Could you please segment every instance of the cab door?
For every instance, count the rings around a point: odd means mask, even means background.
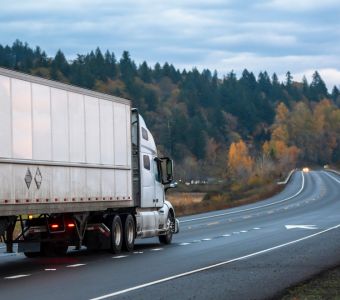
[[[155,207],[155,192],[154,184],[155,178],[154,180],[153,162],[152,155],[151,155],[147,153],[141,153],[141,207],[146,208],[150,208]]]

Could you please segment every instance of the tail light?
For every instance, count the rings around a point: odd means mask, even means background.
[[[71,229],[75,228],[75,224],[73,223],[68,223],[67,226],[67,228]]]
[[[65,227],[64,220],[63,216],[53,216],[48,219],[48,228],[50,233],[63,232],[65,231]]]

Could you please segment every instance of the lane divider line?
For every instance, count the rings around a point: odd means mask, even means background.
[[[111,258],[118,259],[119,259],[127,257],[127,255],[121,255],[119,256],[115,256]]]
[[[66,266],[68,268],[74,268],[86,265],[87,264],[75,264]]]
[[[244,260],[256,256],[275,250],[310,239],[317,236],[336,229],[340,228],[340,224],[337,225],[311,235],[306,236],[302,238],[285,243],[269,248],[256,252],[246,255],[232,259],[208,266],[190,271],[168,277],[139,285],[129,288],[114,292],[101,296],[94,298],[89,299],[91,300],[100,300],[109,298],[147,287],[155,285],[187,276],[204,271],[208,270],[228,264],[239,261]]]
[[[3,278],[5,279],[16,279],[26,277],[31,276],[31,274],[19,274],[21,275],[16,275]]]
[[[303,172],[300,172],[302,176],[302,183],[301,187],[298,192],[291,196],[287,198],[282,199],[282,200],[267,204],[254,207],[246,209],[229,212],[218,214],[215,215],[202,217],[185,220],[180,221],[180,223],[185,223],[199,220],[203,220],[217,217],[235,214],[243,212],[255,210],[261,208],[267,207],[281,203],[290,200],[295,197],[299,195],[303,191],[305,183],[305,180]]]

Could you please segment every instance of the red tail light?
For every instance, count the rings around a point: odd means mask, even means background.
[[[68,223],[67,226],[69,228],[74,228],[75,226],[75,224],[73,223]]]
[[[59,228],[59,224],[52,224],[50,225],[51,229],[58,229]]]

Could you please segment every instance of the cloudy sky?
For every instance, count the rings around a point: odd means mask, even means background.
[[[216,69],[221,76],[233,70],[239,75],[245,67],[255,73],[266,70],[270,73],[275,72],[283,77],[288,69],[293,73],[296,80],[300,80],[304,73],[309,79],[314,70],[318,70],[329,87],[335,85],[340,86],[340,6],[338,0],[170,0],[16,0],[10,1],[0,0],[0,45],[12,44],[17,38],[33,46],[40,45],[51,57],[60,48],[70,60],[78,53],[86,53],[98,46],[103,50],[109,49],[119,58],[123,50],[128,50],[135,61],[140,62],[146,60],[149,64],[169,62],[180,68]]]

